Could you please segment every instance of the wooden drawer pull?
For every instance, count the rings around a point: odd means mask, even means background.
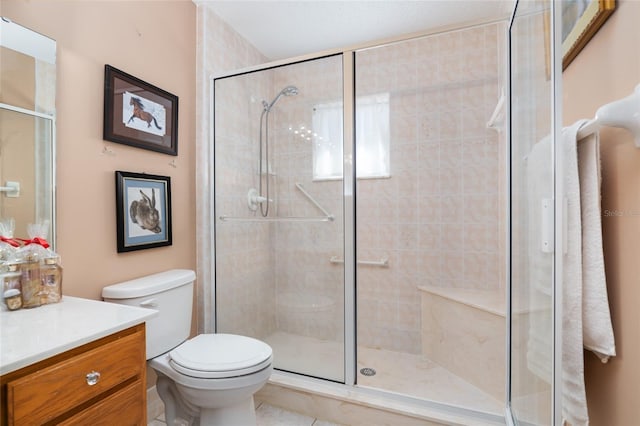
[[[100,373],[95,371],[92,371],[86,375],[86,381],[89,386],[93,386],[93,385],[97,384],[100,378]]]

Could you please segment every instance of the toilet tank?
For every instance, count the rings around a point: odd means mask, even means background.
[[[193,287],[195,279],[195,272],[191,270],[175,269],[111,285],[103,288],[102,297],[107,302],[123,304],[158,310],[159,314],[146,322],[146,353],[147,359],[154,358],[176,347],[189,337],[191,329],[193,294]]]

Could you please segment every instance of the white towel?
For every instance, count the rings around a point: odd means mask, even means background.
[[[599,135],[595,133],[579,141],[578,146],[578,163],[580,186],[582,232],[582,261],[583,297],[582,301],[583,341],[584,347],[597,355],[603,363],[616,354],[613,330],[609,308],[605,273],[602,234],[600,191],[601,183],[599,152]]]
[[[582,311],[583,288],[582,273],[582,241],[580,203],[580,189],[578,165],[577,132],[585,121],[579,121],[570,127],[563,129],[561,141],[562,153],[564,160],[564,179],[566,203],[566,249],[563,258],[562,307],[562,401],[562,418],[573,426],[579,426],[588,425],[588,417],[584,378]]]
[[[600,170],[597,133],[577,142],[577,131],[587,120],[582,120],[563,130],[560,144],[564,166],[566,229],[557,229],[556,237],[565,236],[566,246],[562,261],[563,272],[562,289],[562,374],[563,419],[573,426],[589,425],[585,388],[583,347],[593,351],[604,360],[616,353],[606,291],[601,226],[600,197]],[[552,276],[552,254],[543,243],[543,201],[553,199],[552,167],[552,147],[550,138],[545,138],[533,147],[527,158],[528,238],[528,265],[530,317],[527,357],[528,368],[539,377],[550,383],[552,358],[551,288]]]
[[[565,172],[565,191],[567,211],[566,235],[567,239],[566,253],[563,259],[563,404],[563,418],[574,426],[588,425],[588,418],[584,379],[583,347],[593,351],[605,362],[609,356],[615,356],[615,344],[609,309],[604,268],[600,204],[600,183],[599,140],[597,133],[577,141],[577,131],[588,121],[580,120],[570,127],[563,130],[562,138]]]

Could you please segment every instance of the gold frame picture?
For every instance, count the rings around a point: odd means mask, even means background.
[[[563,34],[562,46],[563,58],[563,71],[567,67],[585,46],[614,11],[616,6],[615,0],[568,0],[563,2],[562,16]]]

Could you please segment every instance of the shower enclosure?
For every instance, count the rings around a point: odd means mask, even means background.
[[[513,22],[494,22],[365,48],[268,66],[212,78],[213,122],[215,281],[215,330],[257,337],[273,346],[276,370],[349,385],[413,402],[430,401],[500,420],[513,395],[513,408],[527,421],[544,423],[551,416],[549,377],[528,377],[526,346],[532,326],[548,333],[553,322],[548,303],[533,315],[527,287],[517,287],[518,277],[528,274],[526,232],[527,168],[512,157],[525,155],[550,126],[549,112],[540,107],[548,98],[512,104],[521,142],[509,147],[508,116],[495,105],[506,104],[511,86],[523,99],[537,90],[550,90],[547,75],[528,71],[546,69],[539,47],[544,47],[546,27],[542,27],[549,4],[539,2],[537,10],[519,10]],[[508,64],[509,46],[521,49],[521,67]],[[537,109],[537,122],[531,124],[526,108]],[[513,243],[523,245],[509,256]],[[511,257],[518,263],[507,269]]]
[[[485,127],[504,86],[504,24],[489,24],[359,51],[354,54],[355,71],[345,76],[345,55],[331,56],[215,79],[216,276],[217,330],[255,336],[272,345],[277,369],[345,383],[345,319],[345,289],[351,285],[345,280],[345,245],[356,243],[355,283],[351,284],[357,307],[357,348],[355,370],[358,385],[500,414],[503,409],[505,313],[504,309],[503,220],[504,133]],[[346,171],[343,135],[345,120],[354,120],[356,166]],[[345,209],[344,200],[355,189],[355,226],[346,232],[345,218],[354,213]],[[355,79],[352,113],[345,118],[344,89]],[[355,186],[346,188],[344,176],[355,176]]]

